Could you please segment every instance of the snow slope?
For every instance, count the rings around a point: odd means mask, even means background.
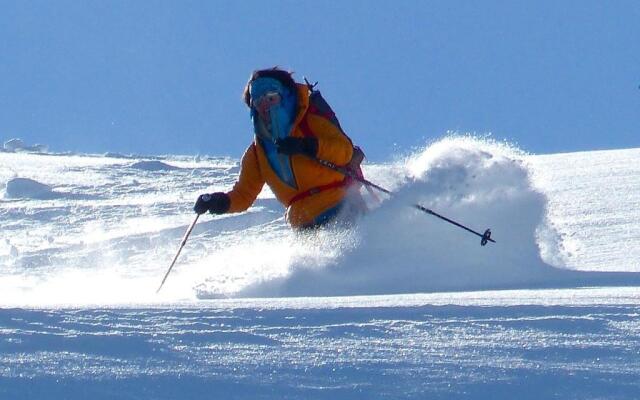
[[[286,296],[384,294],[491,289],[640,284],[635,272],[640,271],[640,252],[636,205],[639,201],[638,150],[530,157],[507,145],[461,137],[445,139],[393,164],[367,166],[367,177],[397,192],[395,198],[368,199],[374,210],[353,229],[331,229],[308,235],[293,234],[282,219],[282,208],[267,188],[247,213],[215,217],[205,216],[196,228],[166,288],[158,298],[154,290],[193,215],[190,207],[199,192],[229,189],[238,174],[237,161],[228,159],[171,157],[151,160],[75,155],[2,154],[0,177],[5,186],[4,199],[0,204],[2,229],[0,290],[7,294],[4,304],[118,304],[226,297],[277,297]],[[477,237],[407,205],[418,203],[480,231],[490,227],[497,242],[481,248]]]
[[[239,173],[237,159],[206,157],[0,153],[0,398],[164,398],[216,394],[232,398],[503,398],[639,398],[640,229],[637,224],[640,199],[640,149],[533,156],[505,144],[467,137],[451,137],[438,141],[394,163],[367,165],[364,174],[371,180],[398,193],[392,198],[366,195],[372,211],[352,229],[332,228],[305,235],[292,232],[282,218],[282,208],[267,188],[247,213],[201,218],[160,295],[154,294],[188,224],[195,218],[190,208],[198,193],[229,189]],[[416,202],[481,232],[490,227],[497,243],[481,247],[478,237],[408,206]]]

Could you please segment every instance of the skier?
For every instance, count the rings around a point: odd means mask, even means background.
[[[320,164],[317,160],[325,160],[333,164],[347,168],[361,176],[359,165],[364,156],[358,147],[354,147],[350,139],[342,130],[331,109],[312,85],[296,83],[289,72],[277,68],[253,71],[244,91],[244,101],[250,109],[255,136],[242,158],[240,176],[232,190],[226,193],[220,192],[199,195],[193,209],[198,215],[208,211],[215,214],[241,212],[251,207],[266,182],[279,202],[286,207],[285,217],[292,227],[300,229],[320,227],[332,221],[341,222],[350,222],[367,209],[359,192],[359,185],[341,173]]]

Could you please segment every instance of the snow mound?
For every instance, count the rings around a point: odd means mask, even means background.
[[[40,153],[47,152],[49,148],[45,145],[39,144],[30,145],[26,145],[22,139],[18,138],[14,138],[5,142],[3,146],[4,150],[8,152],[36,152]]]
[[[12,178],[7,182],[5,192],[5,198],[17,199],[21,198],[40,199],[51,199],[59,196],[55,193],[50,186],[28,178]]]
[[[145,161],[140,161],[133,163],[130,167],[135,169],[152,172],[157,171],[171,171],[180,169],[179,167],[173,166],[160,161],[154,160],[143,160]]]

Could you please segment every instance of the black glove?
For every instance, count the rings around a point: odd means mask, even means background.
[[[318,140],[313,137],[295,138],[297,137],[288,137],[283,139],[277,139],[276,144],[278,153],[287,155],[302,154],[312,157],[316,157],[318,149]]]
[[[209,194],[203,194],[199,196],[193,208],[196,213],[200,215],[208,211],[213,214],[224,214],[229,210],[230,206],[230,199],[228,195],[224,193],[220,192]]]

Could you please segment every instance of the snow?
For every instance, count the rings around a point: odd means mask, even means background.
[[[28,178],[14,178],[6,182],[5,197],[10,198],[20,198],[43,199],[56,197],[51,187],[47,185]]]
[[[18,138],[14,138],[4,142],[3,150],[9,152],[30,152],[43,153],[48,151],[48,147],[41,144],[27,145],[22,139]]]
[[[137,169],[145,171],[169,171],[177,169],[178,167],[173,166],[163,162],[156,160],[145,160],[141,161],[134,162],[131,166],[131,168]]]
[[[137,156],[0,152],[0,227],[0,398],[193,398],[197,396],[239,398],[603,398],[634,399],[640,397],[640,229],[637,224],[640,195],[640,149],[529,156],[511,145],[467,137],[448,137],[430,145],[395,163],[364,166],[367,178],[396,192],[393,197],[366,198],[374,210],[351,229],[333,228],[303,235],[291,232],[282,216],[283,210],[267,188],[247,213],[201,217],[161,292],[154,294],[194,214],[190,208],[199,193],[230,189],[238,174],[238,160],[204,156]],[[478,237],[409,206],[415,202],[479,231],[491,227],[495,242],[481,248]]]

